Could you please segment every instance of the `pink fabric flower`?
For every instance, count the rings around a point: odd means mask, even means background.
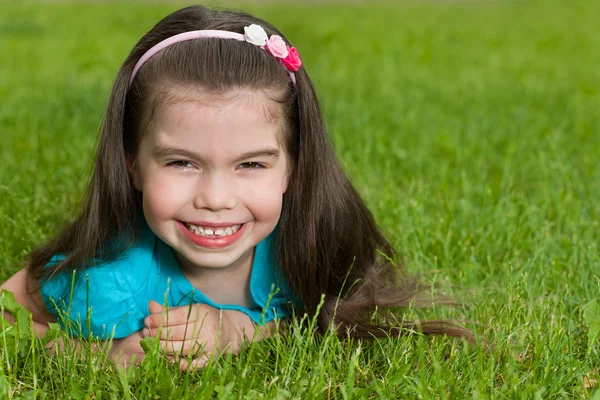
[[[287,47],[288,53],[287,57],[283,58],[282,61],[288,70],[294,71],[298,71],[302,64],[297,49],[294,47]]]
[[[265,48],[269,53],[275,57],[280,58],[286,58],[289,52],[285,43],[281,36],[277,35],[271,35],[266,44]]]

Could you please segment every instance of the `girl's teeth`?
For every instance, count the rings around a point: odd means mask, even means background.
[[[189,230],[198,235],[203,236],[220,236],[218,237],[228,236],[236,232],[240,229],[241,225],[236,225],[222,229],[218,229],[214,230],[209,228],[202,228],[202,227],[190,224],[186,224]]]

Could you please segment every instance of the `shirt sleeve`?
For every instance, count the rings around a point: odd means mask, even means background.
[[[259,310],[248,310],[247,314],[256,324],[263,324],[276,319],[291,317],[294,306],[300,304],[292,293],[286,280],[283,275],[275,257],[275,250],[276,230],[256,246],[253,266],[250,284],[250,289],[253,297],[259,306]]]
[[[61,273],[41,283],[41,293],[48,310],[55,315],[58,322],[71,336],[86,338],[90,336],[105,340],[113,337],[117,339],[126,337],[143,328],[144,315],[134,301],[134,294],[127,279],[118,271],[108,274],[110,267],[102,266],[71,273]]]
[[[86,338],[90,336],[104,340],[112,337],[117,339],[126,337],[143,328],[143,320],[149,313],[147,309],[148,295],[156,280],[156,275],[153,271],[152,249],[141,246],[125,253],[120,259],[86,269],[60,273],[40,282],[40,292],[49,312],[56,316],[57,321],[71,336]],[[48,267],[54,264],[61,258],[56,256],[49,262]]]
[[[260,324],[269,322],[276,319],[281,319],[291,317],[292,311],[293,299],[288,293],[289,290],[286,285],[284,288],[277,288],[273,285],[265,306],[262,311],[260,318],[253,321]]]

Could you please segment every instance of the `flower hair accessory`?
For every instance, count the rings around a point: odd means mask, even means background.
[[[270,54],[276,58],[280,59],[286,68],[290,71],[298,71],[302,64],[301,60],[295,47],[288,47],[280,35],[272,35],[268,38],[266,31],[259,25],[253,24],[244,28],[244,36],[246,41],[257,46],[265,49]]]
[[[231,39],[250,43],[266,51],[281,62],[287,70],[293,84],[296,85],[296,80],[294,72],[299,70],[302,65],[299,55],[295,47],[291,47],[287,45],[281,36],[277,35],[268,36],[264,28],[256,24],[252,24],[249,26],[244,27],[244,34],[219,30],[205,30],[191,31],[172,36],[160,42],[148,50],[138,61],[134,67],[129,80],[130,87],[139,70],[150,58],[166,48],[174,44],[185,41],[197,39],[208,38]]]
[[[244,37],[246,42],[253,44],[262,48],[266,44],[268,39],[266,31],[259,25],[253,24],[249,26],[244,27]]]

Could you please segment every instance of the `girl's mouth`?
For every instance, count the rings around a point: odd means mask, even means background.
[[[225,248],[231,246],[239,240],[247,229],[249,223],[238,224],[227,226],[211,227],[192,224],[178,220],[178,224],[182,232],[188,240],[197,246],[205,248]]]
[[[210,238],[221,237],[225,237],[230,236],[235,233],[241,228],[243,224],[239,224],[230,226],[216,227],[205,227],[184,222],[184,226],[191,232],[197,235]]]

